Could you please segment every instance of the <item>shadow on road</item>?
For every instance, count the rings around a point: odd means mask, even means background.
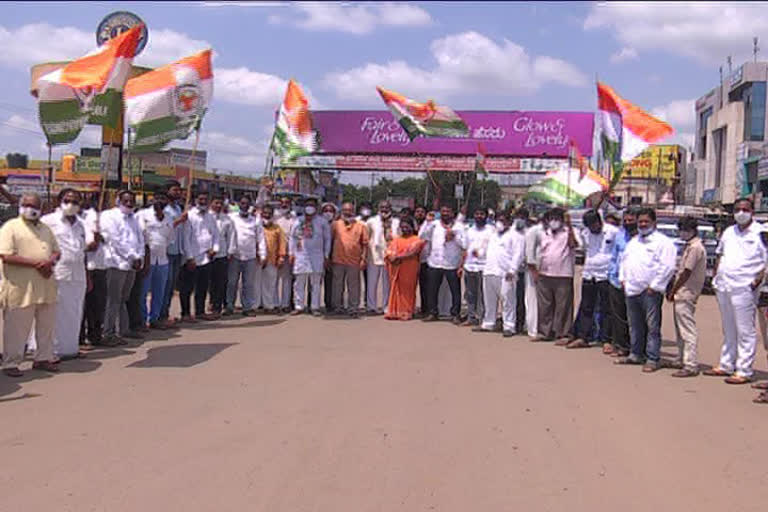
[[[215,343],[210,344],[188,344],[157,347],[151,348],[146,352],[146,359],[129,364],[127,368],[189,368],[206,362],[215,356],[220,352],[236,344],[236,343]]]
[[[279,325],[287,321],[284,319],[265,319],[263,320],[253,320],[235,324],[234,322],[227,320],[223,320],[223,322],[227,322],[226,328],[265,327]],[[199,331],[203,331],[222,328],[223,326],[219,324],[222,320],[196,324],[188,324],[184,326],[184,330]]]

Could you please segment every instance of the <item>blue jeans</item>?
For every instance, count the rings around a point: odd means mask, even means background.
[[[630,297],[626,297],[627,312],[630,334],[630,358],[640,361],[646,359],[652,362],[659,362],[661,346],[661,310],[663,299],[663,294],[655,291],[650,293],[645,292],[640,295]]]
[[[233,310],[236,298],[238,285],[241,285],[240,299],[243,311],[248,311],[253,309],[254,305],[254,283],[256,268],[256,259],[246,260],[240,260],[235,258],[229,263],[228,270],[228,276],[226,306],[227,310]],[[240,282],[242,276],[242,285]]]
[[[145,322],[154,323],[158,321],[163,307],[165,303],[166,291],[168,280],[170,264],[163,265],[151,265],[148,274],[143,281],[142,297],[140,302],[141,312],[141,316]],[[147,295],[151,290],[151,307],[148,315],[147,306]]]
[[[159,317],[159,319],[164,320],[169,318],[169,313],[171,301],[175,290],[182,262],[182,254],[177,254],[175,255],[168,255],[169,267],[166,284],[164,292],[164,298],[163,303]]]

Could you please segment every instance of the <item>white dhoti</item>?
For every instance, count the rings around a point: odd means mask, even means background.
[[[278,269],[276,288],[276,296],[279,296],[279,304],[281,308],[290,308],[291,290],[293,278],[291,265],[285,264]]]
[[[322,287],[323,275],[322,271],[317,273],[301,273],[295,275],[294,290],[294,297],[295,309],[299,311],[303,311],[306,303],[306,299],[307,281],[309,280],[311,290],[310,309],[314,312],[320,310],[320,302]]]
[[[528,336],[533,337],[537,336],[538,315],[537,310],[537,297],[536,284],[535,284],[530,270],[526,270],[525,287],[526,326]],[[522,287],[523,283],[520,284]]]
[[[716,290],[716,296],[720,307],[724,339],[721,352],[719,368],[742,377],[752,377],[757,343],[756,315],[757,305],[757,293],[747,287],[728,291]]]
[[[54,355],[58,357],[69,357],[77,355],[79,351],[79,338],[83,314],[84,300],[86,292],[86,282],[72,281],[57,281],[58,290],[57,297],[55,323],[53,338]],[[34,322],[27,341],[27,349],[31,352],[37,351],[36,324]]]
[[[261,297],[264,309],[271,310],[277,307],[277,285],[278,269],[274,266],[270,264],[263,268],[261,277],[262,287]]]
[[[485,313],[481,326],[482,329],[491,330],[495,328],[499,301],[501,301],[502,311],[503,330],[514,333],[516,328],[516,315],[517,297],[516,293],[517,285],[516,280],[509,281],[500,276],[483,275],[483,289]]]

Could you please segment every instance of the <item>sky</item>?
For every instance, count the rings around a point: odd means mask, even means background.
[[[732,55],[734,68],[752,57],[752,36],[758,36],[768,46],[768,5],[759,3],[565,2],[431,2],[393,3],[211,2],[110,2],[0,3],[0,155],[18,151],[42,159],[47,153],[37,119],[35,99],[29,94],[29,68],[36,63],[77,58],[95,48],[96,25],[109,13],[125,9],[142,17],[149,29],[149,44],[134,63],[156,67],[209,47],[214,49],[214,98],[203,124],[200,147],[208,151],[208,167],[245,174],[262,174],[276,109],[291,77],[308,91],[312,109],[384,109],[374,87],[378,84],[418,100],[434,99],[455,109],[593,111],[596,105],[595,78],[612,85],[622,96],[671,123],[677,132],[672,142],[692,145],[694,128],[694,102],[717,84],[720,66]],[[100,128],[88,127],[72,145],[55,147],[54,157],[100,143]],[[191,140],[175,146],[191,147]]]

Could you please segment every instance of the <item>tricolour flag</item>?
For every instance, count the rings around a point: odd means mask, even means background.
[[[611,163],[613,169],[612,186],[620,180],[622,163],[629,161],[638,155],[651,144],[657,142],[673,133],[672,127],[666,123],[652,116],[620,96],[610,87],[602,83],[597,82],[599,127],[602,146],[605,158]]]
[[[132,150],[139,152],[155,151],[173,139],[185,139],[199,126],[208,108],[213,92],[213,73],[211,63],[211,50],[208,49],[129,80],[126,86],[125,95],[126,121],[132,132],[129,141]]]
[[[39,114],[41,125],[49,144],[64,144],[74,141],[86,123],[108,125],[116,128],[122,103],[122,92],[130,73],[142,27],[139,25],[110,40],[93,52],[39,78],[37,83]]]
[[[301,87],[293,80],[289,80],[285,96],[279,110],[271,146],[272,151],[284,161],[290,161],[300,156],[309,154],[317,150],[317,135],[312,126],[312,122],[309,110],[309,102]]]
[[[609,181],[593,170],[588,168],[583,176],[580,168],[568,166],[547,173],[542,181],[529,187],[526,198],[533,199],[570,207],[580,207],[586,199],[595,194],[603,193],[609,189]]]
[[[475,172],[480,173],[485,177],[489,176],[486,167],[487,152],[485,146],[482,142],[479,142],[477,148],[475,166]]]
[[[411,140],[418,136],[433,137],[465,137],[469,136],[469,130],[465,122],[449,107],[436,105],[432,100],[422,104],[392,91],[377,86],[377,90],[395,118],[406,132]]]
[[[583,179],[588,171],[589,165],[587,161],[581,154],[575,141],[571,139],[569,149],[569,166],[579,170],[580,179]]]

